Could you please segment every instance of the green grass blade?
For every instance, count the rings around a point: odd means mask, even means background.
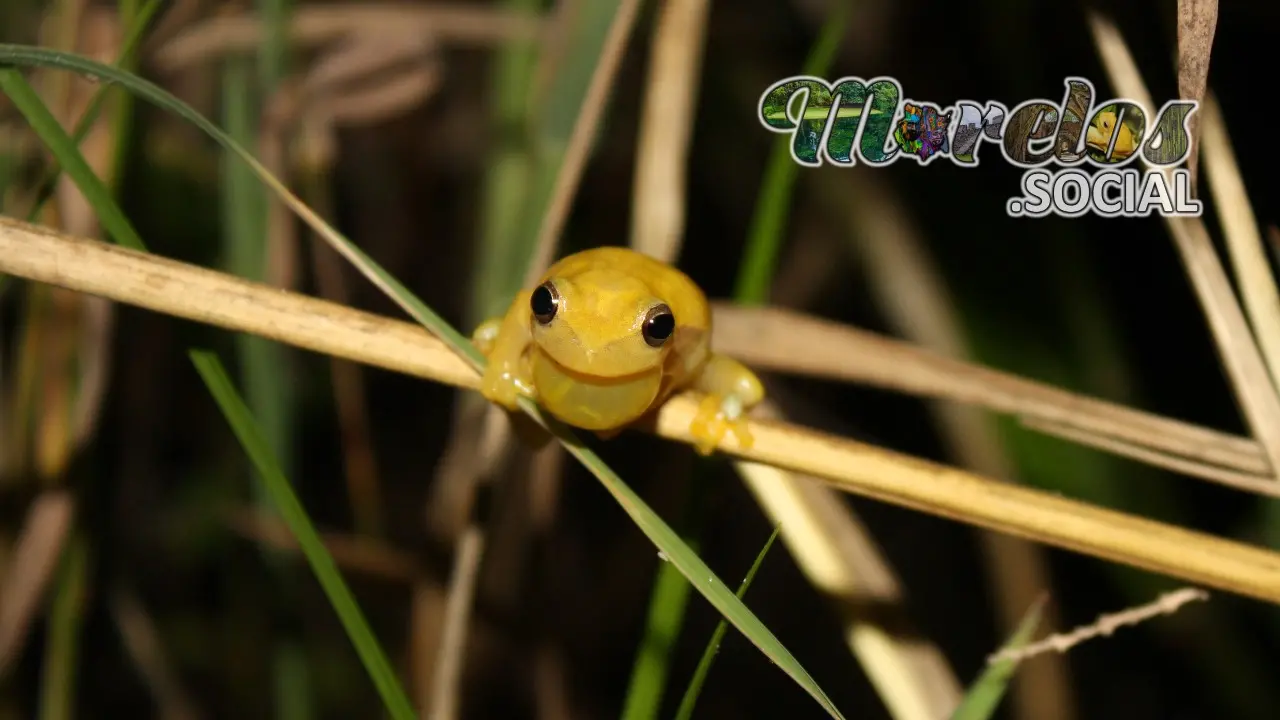
[[[716,656],[728,626],[723,620],[718,623],[712,635],[686,690],[676,715],[676,720],[687,720],[691,718],[699,694]],[[780,526],[776,527],[755,559],[736,594],[739,599],[743,597],[779,534]]]
[[[251,419],[248,429],[238,422],[244,418],[237,414],[232,424],[238,433],[248,433],[255,442],[250,456],[261,472],[274,470],[276,475],[266,476],[271,499],[281,509],[319,579],[389,710],[395,718],[415,718],[414,712],[387,661],[336,570],[336,566],[318,538],[271,455]],[[20,73],[10,68],[0,70],[0,86],[24,115],[90,203],[108,235],[122,245],[145,251],[145,246],[102,182],[87,164],[72,141]],[[221,396],[214,395],[220,404],[231,403],[237,409],[245,407],[229,383],[217,386]],[[226,376],[216,360],[205,357],[201,370],[207,381]],[[285,486],[282,492],[276,477]]]
[[[251,459],[271,500],[297,540],[302,551],[339,617],[391,715],[398,720],[411,720],[417,716],[398,681],[393,667],[383,652],[349,588],[277,462],[267,442],[216,355],[205,351],[191,351],[192,361],[244,449]]]
[[[543,94],[535,98],[532,110],[532,165],[522,225],[526,237],[521,240],[519,248],[522,253],[509,269],[511,274],[505,280],[501,291],[510,298],[520,289],[537,243],[544,217],[550,205],[568,146],[583,106],[594,71],[598,66],[610,28],[621,7],[619,0],[590,0],[574,3],[572,24],[567,33],[567,46],[564,50],[550,49],[546,51],[560,55],[553,74]]]
[[[236,336],[236,363],[246,402],[286,476],[293,476],[293,375],[287,370],[288,347],[248,333]],[[220,154],[223,267],[233,275],[266,282],[271,240],[268,227],[269,201],[252,171],[229,153]],[[267,39],[260,50],[257,65],[249,54],[234,54],[224,60],[221,75],[223,123],[231,136],[244,147],[256,147],[261,130],[259,119],[265,98],[271,98],[283,52],[278,43],[282,35],[279,26],[284,19],[271,6],[262,9]],[[290,632],[274,640],[275,714],[281,720],[305,720],[312,716],[309,707],[308,672],[305,653]],[[287,607],[295,593],[294,568],[282,552],[261,548],[272,579],[273,601]],[[262,486],[253,484],[255,502],[261,507],[268,503]]]
[[[361,272],[368,279],[412,317],[440,337],[478,370],[483,368],[484,360],[468,339],[452,327],[352,243],[320,217],[272,174],[246,149],[220,128],[188,105],[153,83],[133,74],[72,53],[25,45],[0,44],[0,66],[10,65],[55,67],[119,84],[135,95],[190,122],[248,165],[259,179],[278,195],[282,201]]]
[[[471,327],[502,312],[518,288],[510,288],[511,278],[523,279],[523,273],[511,269],[517,258],[532,256],[532,248],[518,249],[521,241],[531,244],[537,239],[532,233],[521,233],[520,219],[527,199],[532,162],[528,139],[529,87],[539,45],[534,40],[517,40],[505,45],[496,56],[492,89],[495,100],[491,125],[492,136],[496,138],[486,173],[480,237],[476,258],[468,320]],[[541,10],[541,0],[506,0],[505,7],[512,13],[530,14]]]
[[[735,286],[734,295],[738,303],[759,305],[767,302],[789,212],[791,192],[800,168],[791,155],[789,138],[778,138],[770,155],[749,231],[745,254]],[[851,4],[850,0],[836,0],[805,63],[803,74],[820,77],[826,74],[834,59],[847,27]]]
[[[290,0],[260,0],[258,4],[266,31],[265,36],[266,41],[260,49],[259,56],[260,77],[262,82],[264,95],[269,96],[274,93],[280,82],[286,77],[291,65],[289,32],[292,7]]]
[[[237,156],[291,209],[373,283],[409,315],[445,341],[476,369],[484,368],[484,359],[467,338],[453,328],[357,247],[305,204],[248,151],[220,128],[181,100],[144,78],[75,54],[33,46],[0,44],[0,65],[59,68],[116,83],[139,97],[174,114],[199,128],[226,150]]]
[[[138,8],[138,0],[120,0],[117,4],[118,15],[129,31],[116,62],[117,66],[130,71],[136,70],[137,63],[133,48],[141,40],[142,32],[147,26],[151,16],[159,7],[159,0],[153,0],[142,8]],[[123,169],[130,146],[129,139],[133,121],[133,104],[131,95],[123,92],[111,122],[114,139],[111,164],[112,172],[118,176]],[[95,118],[106,95],[106,87],[99,87],[95,92],[86,111],[78,122],[71,136],[78,142],[83,137],[79,132],[83,126],[86,131],[90,126],[84,123],[92,110]]]
[[[68,174],[74,179],[86,199],[95,210],[102,225],[117,243],[136,250],[146,249],[115,202],[109,189],[101,182],[80,153],[76,144],[65,132],[39,96],[18,70],[10,68],[0,69],[0,88],[12,101]],[[92,177],[94,181],[81,183],[82,178]]]
[[[127,70],[134,64],[136,51],[151,20],[159,10],[164,0],[149,0],[131,19],[132,23],[115,65]],[[76,147],[85,138],[100,113],[110,87],[105,85],[97,89],[85,111],[76,125],[72,134]],[[36,199],[28,213],[27,222],[35,222],[44,206],[52,196],[61,173],[61,166],[55,163],[47,168],[44,176],[39,184]],[[122,124],[127,121],[122,117],[117,121]]]
[[[951,716],[951,720],[985,720],[993,716],[999,706],[1017,666],[1017,661],[1010,659],[1003,659],[989,665],[969,689],[956,710]],[[1045,602],[1041,600],[1030,608],[1002,650],[1015,650],[1027,644],[1041,622]]]
[[[239,144],[189,106],[147,80],[77,55],[30,46],[0,44],[0,66],[19,64],[57,67],[119,83],[135,94],[184,118],[245,161],[271,190],[364,275],[411,316],[449,345],[478,371],[484,370],[484,359],[467,338],[442,319],[363,252],[312,211]],[[843,717],[799,662],[653,510],[594,453],[583,446],[573,433],[558,422],[549,422],[532,402],[523,401],[520,408],[555,433],[571,454],[592,472],[635,523],[720,613],[835,717]]]
[[[844,718],[809,674],[772,633],[650,507],[594,454],[576,442],[565,441],[568,451],[593,472],[641,530],[665,554],[668,559],[721,614],[803,688],[834,718]]]
[[[646,720],[656,718],[661,707],[670,674],[670,659],[679,637],[692,591],[691,584],[683,574],[667,562],[659,562],[650,598],[644,633],[638,646],[630,680],[621,715],[622,720]],[[705,479],[693,478],[683,500],[681,533],[687,545],[696,554],[699,550],[699,513],[707,487]]]
[[[77,531],[72,536],[64,553],[51,609],[50,626],[42,675],[39,720],[69,720],[74,717],[76,672],[79,658],[77,639],[83,622],[83,605],[87,589],[89,570],[89,549],[85,538]]]
[[[679,572],[659,573],[654,584],[644,635],[640,644],[621,716],[625,720],[649,720],[658,716],[667,682],[670,655],[678,639],[691,589],[690,582]],[[697,553],[698,545],[689,541],[690,549]]]
[[[774,146],[756,204],[743,260],[740,265],[734,292],[735,301],[742,304],[765,304],[776,271],[777,259],[783,239],[791,191],[799,168],[792,160],[788,141],[784,140]],[[833,61],[846,27],[850,9],[846,0],[837,0],[822,28],[805,66],[805,74],[824,75]],[[682,716],[690,714],[712,658],[705,654],[684,697],[679,710]],[[726,629],[722,622],[713,637],[711,648],[717,647]],[[659,583],[668,582],[671,569],[665,566],[660,570]],[[747,588],[745,583],[738,595]],[[774,540],[770,539],[766,551]]]
[[[232,274],[260,282],[266,280],[267,252],[267,202],[254,174],[232,157],[225,155],[222,170],[223,267]],[[292,474],[290,444],[292,419],[290,414],[291,376],[285,369],[284,347],[260,337],[240,334],[237,339],[238,365],[243,378],[247,400],[287,475]],[[228,58],[223,71],[223,103],[225,122],[230,135],[243,145],[251,145],[257,135],[257,104],[253,100],[252,63],[245,57]]]

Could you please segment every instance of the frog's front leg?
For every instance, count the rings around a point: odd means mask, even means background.
[[[528,361],[527,350],[531,340],[529,324],[529,292],[522,292],[516,297],[503,317],[489,320],[477,327],[472,336],[472,342],[488,360],[486,369],[478,389],[485,398],[510,410],[516,409],[519,396],[535,398],[536,393]]]
[[[749,369],[734,359],[713,353],[690,388],[706,394],[700,405],[690,428],[697,451],[703,455],[710,455],[727,431],[733,431],[743,449],[752,447],[753,439],[747,426],[746,413],[764,399],[764,389],[758,377]]]

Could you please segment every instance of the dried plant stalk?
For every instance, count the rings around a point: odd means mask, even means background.
[[[822,478],[834,488],[1174,577],[1196,584],[1280,603],[1280,553],[1099,507],[1033,489],[1014,486],[905,455],[788,424],[756,420],[749,423],[755,445],[744,450],[731,435],[718,446],[724,454]],[[45,228],[0,218],[0,272],[58,286],[237,331],[250,332],[299,347],[473,389],[479,380],[473,367],[423,328],[145,253],[66,236]],[[646,430],[691,445],[690,427],[700,399],[690,392],[667,401]]]

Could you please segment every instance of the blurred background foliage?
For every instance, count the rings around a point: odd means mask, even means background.
[[[373,718],[380,705],[331,609],[277,522],[257,512],[250,466],[183,355],[192,344],[223,350],[317,525],[334,534],[349,582],[416,699],[425,696],[457,534],[443,529],[441,516],[465,523],[438,488],[462,396],[442,386],[270,345],[123,306],[109,309],[13,280],[0,294],[3,471],[0,475],[0,578],[39,495],[60,484],[78,496],[84,565],[44,563],[61,569],[0,681],[0,718],[67,717],[39,698],[62,691],[79,717]],[[906,214],[936,267],[974,360],[1031,378],[1230,432],[1244,432],[1197,301],[1160,220],[1009,220],[1003,207],[1018,190],[1019,170],[989,158],[976,171],[940,163],[800,172],[771,301],[893,336],[902,332],[857,235],[891,201]],[[363,45],[376,72],[407,64],[405,100],[378,98],[358,75],[314,105],[290,96],[296,78],[334,58],[337,37],[289,51],[278,28],[313,2],[214,3],[168,2],[142,49],[139,71],[205,112],[265,157],[278,150],[270,122],[296,112],[288,174],[302,196],[452,323],[467,329],[496,306],[474,278],[519,278],[527,257],[494,256],[489,234],[537,235],[528,211],[495,206],[494,170],[519,139],[520,99],[499,98],[493,80],[501,50],[520,87],[546,87],[514,31],[454,30]],[[500,482],[479,498],[489,531],[464,657],[460,718],[612,717],[622,708],[660,559],[584,469],[568,462],[556,488]],[[142,105],[126,115],[117,96],[98,148],[86,147],[153,251],[397,316],[392,304],[266,205],[264,192],[183,122]],[[917,101],[1060,99],[1066,75],[1090,77],[1104,99],[1112,94],[1079,3],[857,1],[829,77],[893,75]],[[774,136],[756,118],[759,94],[776,80],[799,73],[826,13],[823,2],[711,2],[688,168],[687,227],[678,263],[714,297],[731,296]],[[1269,717],[1280,696],[1266,669],[1280,648],[1276,608],[1219,594],[1212,603],[1077,647],[1065,659],[1072,705],[1060,718]],[[967,683],[1008,633],[971,527],[861,499],[850,499],[900,578],[914,622]],[[1116,508],[1258,543],[1280,539],[1280,517],[1266,501],[1034,433],[1004,418],[998,423],[1016,480]],[[631,432],[600,447],[604,458],[675,525],[695,480],[699,553],[729,582],[744,575],[773,527],[723,460],[693,461],[690,449]],[[563,236],[561,251],[626,242],[654,5],[644,3]],[[763,563],[747,601],[850,718],[888,715],[842,639],[839,622],[780,545]],[[1210,72],[1259,221],[1270,226],[1277,181],[1266,160],[1260,59],[1280,15],[1271,3],[1244,2],[1222,8]],[[769,375],[769,390],[794,421],[945,462],[957,462],[920,399],[857,386]],[[0,6],[0,40],[76,49],[112,62],[135,3],[11,0]],[[731,630],[698,701],[699,717],[817,717],[812,701]],[[1169,581],[1084,557],[1047,550],[1053,603],[1063,628],[1154,597]],[[1128,40],[1157,104],[1176,95],[1173,1],[1104,4]],[[0,100],[0,178],[6,215],[24,214],[43,158],[7,100]],[[186,29],[215,17],[259,17],[267,31],[252,52],[207,51],[181,65],[161,52]],[[695,595],[674,644],[660,717],[671,716],[719,617]],[[93,234],[72,193],[62,187],[42,221]],[[58,604],[71,582],[84,595],[72,633],[59,637]],[[48,72],[38,85],[45,97],[86,95],[87,82]],[[94,421],[50,417],[95,381],[103,394],[80,409]],[[483,16],[479,24],[541,3],[512,0]],[[536,195],[551,181],[536,174],[520,176]],[[323,3],[333,18],[364,4]],[[581,74],[580,87],[592,69],[568,62],[558,72]],[[887,293],[909,299],[919,288],[897,283]]]

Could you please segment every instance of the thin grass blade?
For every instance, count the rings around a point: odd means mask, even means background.
[[[700,692],[716,656],[727,629],[727,623],[722,620],[717,625],[709,641],[690,681],[676,715],[676,720],[690,720]],[[764,559],[779,535],[781,526],[777,526],[757,556],[735,595],[740,599],[744,597]]]
[[[985,720],[993,716],[1005,694],[1018,664],[1016,660],[1010,658],[1000,660],[989,665],[968,690],[960,705],[952,715],[950,720]],[[1016,650],[1027,644],[1039,625],[1042,617],[1045,603],[1043,599],[1030,608],[1012,635],[1001,650]]]
[[[270,189],[365,276],[412,317],[443,340],[478,372],[483,370],[485,360],[470,341],[419,300],[412,293],[306,205],[239,144],[195,110],[155,84],[127,72],[73,54],[24,45],[0,44],[0,66],[13,65],[56,67],[121,84],[131,92],[186,119],[246,162]],[[521,402],[521,409],[553,432],[574,456],[596,476],[638,526],[720,613],[824,707],[834,717],[843,717],[823,691],[789,651],[650,507],[593,452],[586,448],[563,424],[549,422],[532,402]],[[87,184],[98,180],[90,172]]]
[[[11,65],[60,68],[121,85],[134,94],[190,122],[248,165],[256,175],[316,232],[357,268],[361,273],[412,317],[447,342],[470,364],[479,371],[483,366],[483,358],[467,339],[426,306],[381,267],[321,218],[261,164],[251,153],[215,124],[162,88],[141,77],[78,55],[34,46],[0,44],[0,66]]]
[[[390,666],[336,569],[336,565],[319,539],[275,461],[248,413],[243,401],[238,397],[217,360],[205,354],[192,356],[216,399],[232,420],[233,426],[266,481],[271,498],[283,513],[325,590],[392,716],[398,720],[416,717]],[[146,252],[144,244],[105,186],[88,165],[78,149],[22,75],[12,68],[0,69],[0,87],[21,111],[92,206],[104,229],[118,244]]]
[[[671,657],[680,635],[692,590],[689,580],[661,556],[650,596],[644,631],[638,646],[621,715],[622,720],[647,720],[658,717],[669,678]],[[700,550],[701,525],[698,521],[707,486],[706,478],[692,477],[682,500],[680,532],[684,540],[695,553]]]
[[[545,76],[545,91],[534,96],[531,110],[532,167],[521,226],[528,237],[521,237],[518,246],[521,255],[513,257],[511,276],[504,278],[503,296],[512,297],[526,281],[530,269],[541,269],[550,263],[555,245],[568,212],[566,204],[558,201],[567,196],[572,203],[572,192],[564,192],[576,184],[574,168],[564,166],[571,152],[576,153],[575,136],[580,124],[592,110],[588,102],[597,68],[608,61],[609,36],[617,29],[627,28],[626,13],[636,13],[635,2],[628,0],[573,0],[560,4],[561,22],[567,18],[564,47],[544,44],[538,75],[534,77],[535,91],[544,89],[536,86]]]
[[[738,303],[763,305],[767,300],[789,213],[791,194],[800,167],[792,158],[788,140],[780,137],[775,143],[767,164],[759,198],[755,204],[744,256],[735,285],[734,296]],[[823,76],[833,62],[845,33],[851,11],[850,0],[835,0],[805,63],[803,75]]]
[[[493,148],[486,176],[480,241],[476,257],[469,321],[472,326],[500,313],[518,289],[509,286],[523,279],[523,269],[514,262],[519,258],[533,255],[534,234],[521,232],[519,223],[529,190],[529,175],[532,163],[525,123],[528,114],[530,77],[537,54],[536,42],[526,40],[514,42],[504,47],[495,59],[493,85],[494,103],[492,132],[498,138]],[[541,9],[538,0],[506,0],[505,7],[513,13],[531,13]],[[522,239],[531,246],[519,249]]]
[[[11,100],[68,174],[74,179],[87,200],[94,208],[104,228],[117,243],[136,250],[146,250],[138,236],[131,231],[130,224],[115,202],[109,189],[101,182],[80,153],[76,144],[67,134],[36,92],[17,69],[3,67],[0,71],[0,88]],[[94,181],[83,181],[91,176]]]
[[[716,609],[745,636],[809,693],[833,718],[844,718],[809,674],[781,643],[743,603],[647,504],[593,453],[575,442],[565,442],[569,452],[593,472],[633,521]]]
[[[275,459],[270,447],[216,355],[206,351],[191,351],[190,358],[258,472],[266,492],[297,540],[301,549],[337,614],[392,717],[398,720],[412,720],[417,717],[397,678],[395,671],[385,655],[339,570]]]
[[[132,24],[123,44],[116,65],[127,70],[133,63],[135,54],[152,19],[159,10],[165,0],[150,0],[131,18]],[[72,137],[77,148],[95,123],[111,87],[103,84],[95,93],[88,106],[75,127]],[[35,222],[44,206],[53,194],[62,171],[61,166],[55,163],[46,169],[45,175],[39,183],[36,198],[27,215],[27,222]],[[120,122],[124,123],[125,119],[121,118]]]

